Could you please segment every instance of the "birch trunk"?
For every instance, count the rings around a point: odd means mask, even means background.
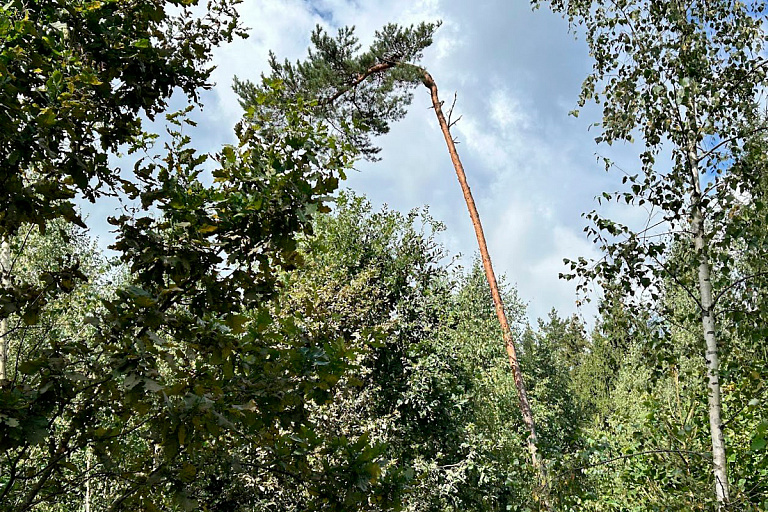
[[[512,333],[505,312],[504,307],[488,250],[480,218],[461,162],[454,142],[450,132],[450,127],[442,111],[442,103],[439,98],[436,83],[429,73],[424,70],[423,81],[424,85],[430,90],[433,107],[446,142],[450,156],[462,190],[475,232],[485,273],[491,292],[497,317],[501,326],[504,343],[518,394],[520,411],[528,431],[527,445],[533,467],[537,474],[542,491],[541,501],[546,510],[552,510],[549,501],[549,485],[546,469],[538,452],[538,441],[535,424],[518,358]]]
[[[8,322],[7,318],[3,318],[0,322],[0,385],[3,385],[8,379],[7,369],[9,345],[9,335]],[[10,278],[11,256],[10,245],[7,240],[3,240],[0,246],[0,281],[4,289],[10,286]]]
[[[91,512],[91,464],[92,454],[90,449],[86,448],[87,451],[86,456],[86,475],[85,490],[84,503],[83,512]]]
[[[723,509],[729,504],[729,485],[727,475],[727,463],[723,430],[721,394],[719,379],[719,358],[711,278],[711,267],[709,259],[704,220],[701,204],[702,197],[698,164],[698,160],[694,150],[689,149],[689,158],[692,176],[692,207],[691,222],[698,267],[698,282],[700,294],[700,306],[703,336],[705,341],[705,357],[707,368],[708,406],[712,450],[715,493],[719,511]]]

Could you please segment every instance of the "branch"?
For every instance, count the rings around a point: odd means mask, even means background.
[[[18,260],[22,254],[26,246],[30,236],[33,227],[34,226],[30,225],[25,236],[17,253],[13,258],[9,269],[7,269],[8,277],[9,281],[13,273],[14,268]]]
[[[582,470],[591,468],[612,463],[617,461],[629,459],[634,457],[655,454],[672,454],[680,456],[682,454],[696,455],[703,458],[708,458],[709,453],[686,450],[663,449],[653,449],[615,457],[584,466],[577,467],[576,470]]]
[[[461,114],[456,120],[452,120],[452,117],[456,103],[457,99],[457,94],[455,91],[453,101],[448,113],[448,121],[447,119],[449,129],[457,123],[462,117]]]
[[[768,59],[763,59],[762,61],[758,61],[756,65],[750,70],[740,79],[731,85],[733,86],[726,90],[725,96],[730,96],[734,89],[740,85],[753,73],[758,70],[762,67],[768,64]]]
[[[754,135],[768,130],[768,126],[763,126],[757,128],[753,130],[747,134],[741,134],[730,137],[723,140],[710,149],[705,152],[699,157],[697,157],[696,162],[697,164],[706,158],[710,156],[715,152],[721,147],[726,144],[730,143],[738,139],[748,136]]]
[[[6,497],[12,489],[16,481],[17,467],[29,447],[29,444],[25,442],[18,454],[16,458],[12,461],[9,451],[6,451],[6,458],[8,462],[10,474],[1,494],[0,495],[0,504],[4,501]]]
[[[300,483],[306,482],[308,476],[293,473],[287,470],[276,467],[272,465],[265,465],[252,462],[247,462],[243,460],[239,460],[236,462],[242,466],[263,470],[272,473],[289,477]],[[318,481],[311,474],[308,479]]]
[[[670,271],[659,259],[654,256],[651,256],[654,261],[672,278],[675,283],[683,289],[686,293],[694,302],[700,310],[703,310],[703,307],[700,301],[690,289],[679,279],[677,275]]]
[[[385,61],[372,66],[362,73],[359,73],[349,84],[346,89],[341,89],[329,97],[319,103],[322,105],[332,105],[335,101],[348,92],[355,89],[358,85],[364,81],[369,77],[395,67],[398,63],[394,61]]]
[[[165,467],[166,463],[164,462],[155,469],[141,482],[135,484],[131,487],[124,491],[122,495],[115,501],[112,504],[108,510],[110,512],[115,512],[120,509],[120,505],[149,481],[153,476],[160,473]]]
[[[718,300],[728,291],[734,287],[748,280],[759,276],[768,275],[768,271],[763,271],[757,273],[746,276],[735,281],[726,287],[717,294],[713,301],[713,306],[717,304]]]
[[[722,423],[721,428],[725,429],[724,428],[741,414],[744,410],[750,406],[749,402],[747,402],[726,421]],[[759,387],[758,390],[759,392]]]
[[[23,503],[18,510],[30,510],[32,505],[36,503],[36,498],[51,476],[59,461],[65,458],[70,453],[71,448],[67,446],[76,429],[74,422],[63,436],[61,442],[55,452],[53,457],[45,468],[35,474],[32,478],[40,477],[32,487]]]

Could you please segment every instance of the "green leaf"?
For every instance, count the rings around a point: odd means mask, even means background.
[[[244,325],[250,320],[247,316],[238,314],[228,316],[226,323],[232,330],[233,334],[239,334],[244,332]]]
[[[144,379],[144,385],[146,390],[147,388],[147,391],[154,392],[158,392],[165,389],[165,386],[164,386],[156,381],[151,379]]]
[[[188,483],[193,482],[197,473],[197,468],[193,465],[188,463],[184,463],[179,473],[179,477],[183,482]]]
[[[182,425],[179,426],[178,435],[179,446],[184,446],[186,442],[187,435],[187,431],[186,426],[182,424]]]
[[[48,106],[40,111],[40,113],[37,117],[37,122],[42,126],[51,126],[54,124],[56,117],[55,111]]]

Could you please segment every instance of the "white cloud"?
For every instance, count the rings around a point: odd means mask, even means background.
[[[232,91],[234,77],[258,82],[262,73],[268,72],[268,56],[271,49],[281,60],[285,58],[293,60],[303,57],[309,44],[309,37],[316,24],[322,22],[322,17],[308,9],[306,2],[299,0],[264,0],[243,2],[239,9],[243,24],[250,29],[248,39],[237,39],[232,43],[217,49],[214,54],[215,69],[211,78],[217,85],[210,93],[205,95],[206,108],[203,114],[208,122],[219,129],[231,132],[232,127],[240,119],[242,112],[238,99]]]
[[[554,305],[563,316],[575,312],[575,283],[559,280],[557,275],[565,270],[562,259],[598,255],[582,231],[583,221],[578,214],[593,207],[592,199],[609,181],[595,161],[593,135],[585,131],[590,119],[584,114],[581,120],[565,117],[575,102],[588,57],[566,33],[553,33],[549,29],[563,30],[565,25],[549,13],[509,7],[507,3],[493,2],[481,9],[464,3],[444,1],[439,6],[444,24],[436,38],[436,48],[427,53],[426,65],[438,83],[446,108],[451,104],[454,90],[459,94],[454,116],[463,115],[453,131],[461,143],[458,148],[483,221],[496,271],[518,287],[521,297],[529,303],[529,318],[544,317]],[[364,172],[350,180],[352,187],[368,194],[376,202],[386,202],[402,210],[428,202],[434,215],[447,223],[448,231],[444,238],[449,249],[463,253],[465,266],[476,251],[476,241],[456,179],[425,92],[417,95],[410,115],[382,140],[382,163],[364,167]],[[583,314],[590,318],[595,308],[586,308]],[[553,70],[559,70],[560,76],[553,78]]]
[[[512,96],[509,91],[503,88],[497,88],[490,94],[489,103],[490,119],[493,121],[497,128],[503,131],[526,129],[530,126],[530,117],[524,110],[518,99]]]

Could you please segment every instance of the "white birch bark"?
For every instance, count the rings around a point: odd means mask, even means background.
[[[698,266],[698,283],[699,287],[702,328],[705,344],[705,356],[707,371],[708,407],[712,450],[715,491],[719,511],[724,509],[729,502],[729,485],[727,475],[727,463],[723,430],[721,392],[719,378],[719,358],[711,276],[711,265],[709,259],[704,220],[701,204],[702,197],[698,161],[695,151],[689,148],[689,158],[692,176],[692,202],[691,223]]]
[[[84,512],[91,512],[91,477],[90,473],[91,469],[91,459],[92,455],[90,449],[87,449],[86,458],[86,478],[85,487],[84,506],[83,508]]]
[[[9,343],[9,337],[8,320],[5,318],[0,321],[0,383],[6,381],[8,376],[7,371]],[[3,288],[10,287],[10,278],[11,256],[10,245],[7,240],[3,240],[0,246],[0,280]]]

